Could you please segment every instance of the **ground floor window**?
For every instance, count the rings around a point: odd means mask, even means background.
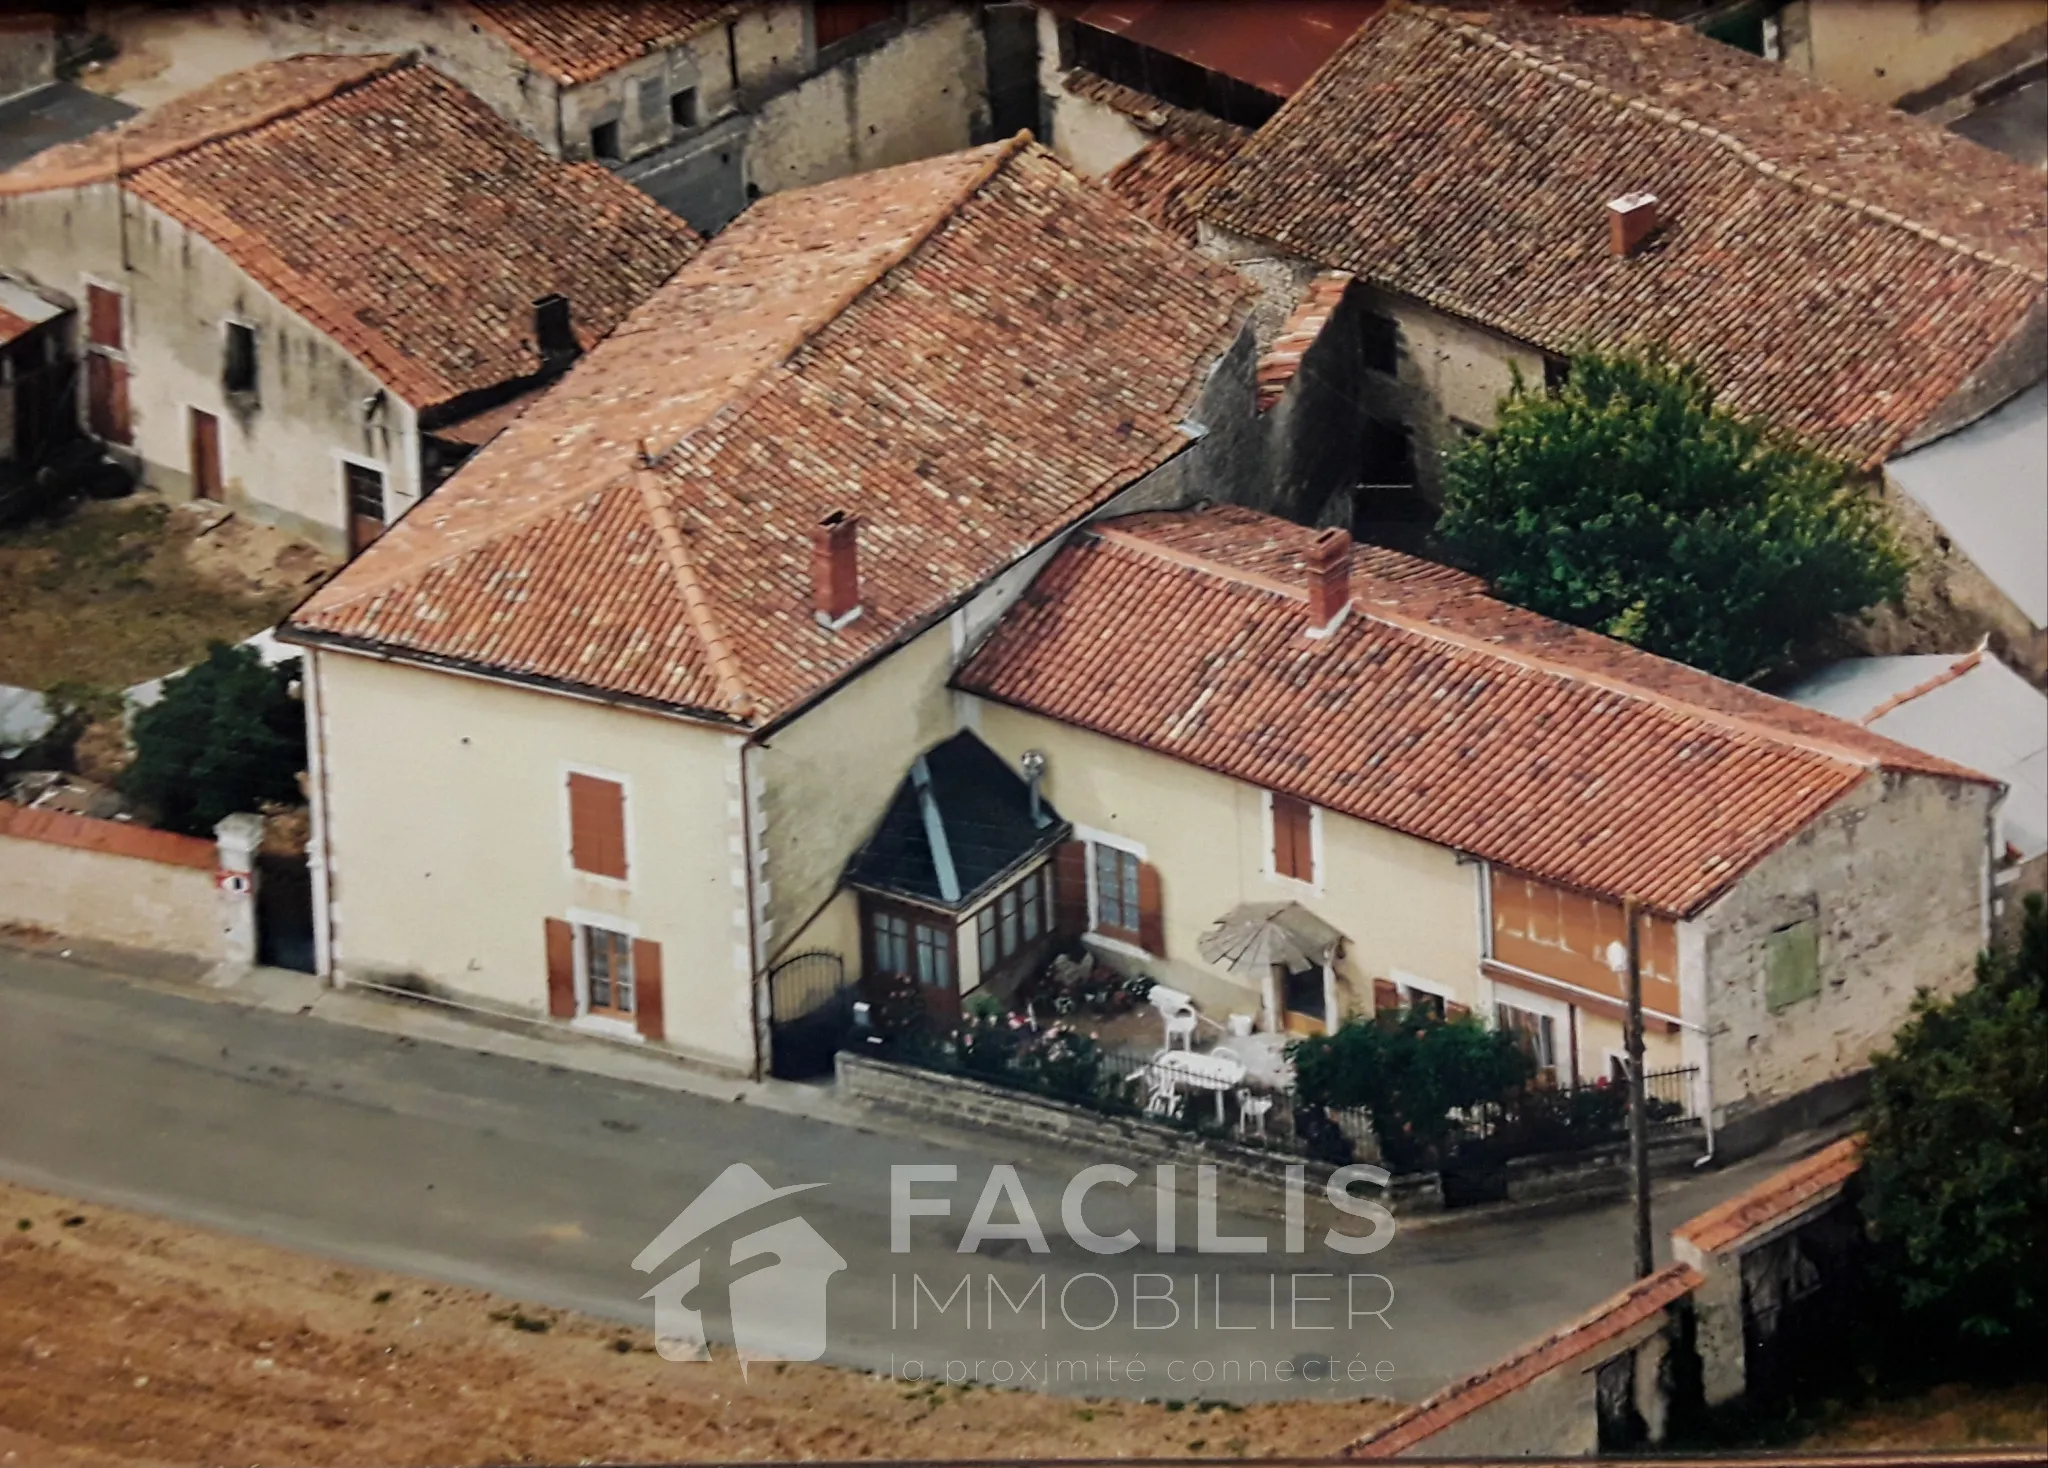
[[[981,971],[985,975],[1039,939],[1050,928],[1051,912],[1050,871],[1041,866],[980,910],[976,918],[977,941]]]
[[[1496,1007],[1496,1022],[1501,1029],[1515,1036],[1525,1053],[1529,1055],[1537,1069],[1536,1079],[1543,1084],[1555,1084],[1558,1077],[1558,1053],[1555,1021],[1552,1016],[1500,1002]]]
[[[586,926],[582,928],[587,991],[587,1010],[592,1013],[631,1016],[635,1009],[635,986],[631,939],[625,934],[595,926]]]
[[[1134,944],[1141,943],[1139,858],[1131,852],[1098,842],[1093,844],[1093,865],[1096,906],[1094,928],[1098,933]]]
[[[906,909],[871,905],[867,909],[867,929],[869,970],[876,973],[909,975],[926,988],[942,990],[956,989],[952,923],[935,914],[928,918]]]

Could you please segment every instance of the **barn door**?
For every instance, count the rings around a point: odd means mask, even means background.
[[[190,411],[190,452],[193,493],[197,499],[219,501],[222,497],[222,476],[219,419],[215,415],[193,407]]]
[[[87,285],[88,307],[87,411],[90,431],[103,442],[127,446],[132,440],[125,339],[124,298],[121,292],[97,285]]]

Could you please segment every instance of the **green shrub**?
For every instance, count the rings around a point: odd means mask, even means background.
[[[1451,554],[1480,573],[1509,601],[1738,681],[1753,681],[1788,667],[1839,621],[1902,594],[1908,562],[1877,501],[1852,481],[1845,466],[1717,404],[1712,387],[1698,368],[1651,352],[1576,355],[1567,381],[1555,394],[1517,384],[1501,402],[1495,427],[1452,450],[1446,461],[1445,513],[1437,530]]]
[[[1974,987],[1941,1001],[1923,993],[1889,1050],[1875,1058],[1863,1204],[1883,1292],[1918,1340],[1969,1338],[2008,1346],[2048,1344],[2042,1316],[2048,1309],[2048,915],[2039,896],[2029,896],[2020,944],[1980,955]]]
[[[136,758],[118,780],[122,791],[152,809],[164,828],[206,837],[226,814],[254,811],[262,802],[297,803],[301,798],[297,777],[305,766],[305,723],[303,706],[290,690],[298,668],[296,659],[271,668],[252,649],[215,642],[204,660],[165,682],[162,700],[134,716],[132,735]]]
[[[1318,1108],[1364,1107],[1368,1112],[1384,1159],[1402,1171],[1438,1166],[1445,1158],[1457,1132],[1451,1113],[1505,1100],[1533,1076],[1533,1063],[1510,1034],[1489,1028],[1468,1013],[1446,1018],[1419,1004],[1405,1012],[1351,1017],[1329,1034],[1302,1038],[1289,1044],[1299,1102]]]

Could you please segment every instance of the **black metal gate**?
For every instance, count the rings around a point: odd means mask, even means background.
[[[1855,1340],[1859,1326],[1858,1284],[1862,1266],[1859,1215],[1853,1206],[1839,1206],[1743,1257],[1741,1267],[1747,1394],[1752,1403],[1766,1407],[1818,1398],[1839,1386],[1852,1369],[1856,1354],[1842,1343]]]
[[[307,857],[301,856],[258,854],[256,904],[258,960],[261,964],[312,973],[315,969],[312,891]]]
[[[838,953],[816,950],[794,955],[775,966],[769,973],[771,1073],[780,1079],[804,1079],[830,1073],[836,1053],[851,1029],[855,988],[846,978],[844,961]]]

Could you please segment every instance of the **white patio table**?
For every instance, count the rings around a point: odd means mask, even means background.
[[[1228,1052],[1192,1052],[1176,1049],[1162,1049],[1152,1058],[1152,1068],[1191,1088],[1214,1092],[1218,1125],[1225,1121],[1224,1097],[1227,1092],[1243,1084],[1247,1071],[1243,1062]]]

